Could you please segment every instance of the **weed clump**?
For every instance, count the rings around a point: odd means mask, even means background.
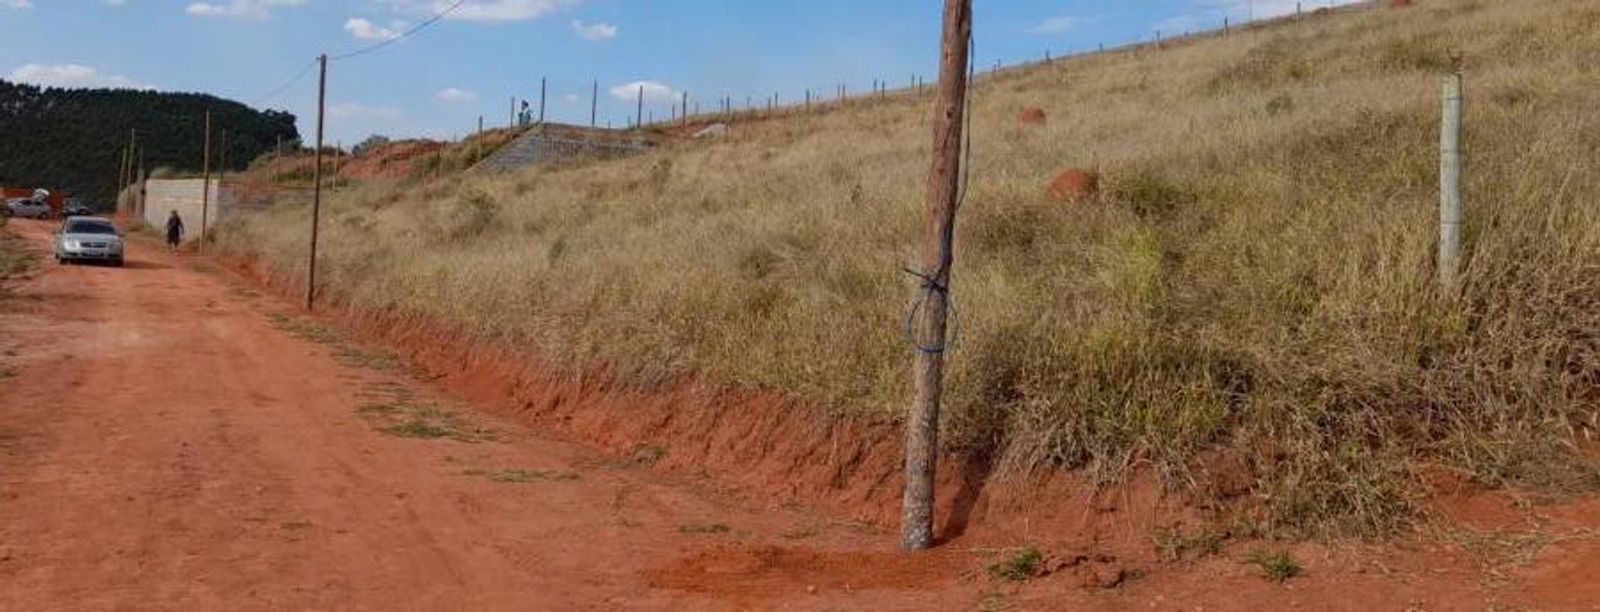
[[[1035,547],[1030,546],[1022,549],[991,565],[988,569],[989,573],[996,578],[1016,582],[1024,582],[1030,580],[1038,575],[1042,568],[1043,557],[1041,552]]]
[[[1272,582],[1282,583],[1300,575],[1304,570],[1292,557],[1287,551],[1267,552],[1263,551],[1256,551],[1248,555],[1246,560],[1260,569],[1263,577]]]
[[[492,470],[470,469],[462,473],[471,476],[481,476],[498,483],[528,483],[538,481],[573,481],[579,479],[579,475],[571,471],[512,469]]]

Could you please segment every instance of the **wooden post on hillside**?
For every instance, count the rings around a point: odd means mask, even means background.
[[[307,312],[313,311],[316,291],[317,252],[320,215],[323,137],[324,133],[326,82],[328,57],[324,54],[319,57],[319,83],[317,109],[316,138],[314,157],[313,192],[309,251],[308,255],[307,278],[304,307]],[[513,97],[513,114],[515,109]]]
[[[1463,92],[1462,77],[1458,71],[1445,77],[1443,83],[1443,104],[1441,138],[1441,150],[1440,225],[1438,267],[1440,284],[1447,291],[1454,290],[1458,283],[1462,217],[1461,174],[1462,170],[1461,145]]]
[[[637,98],[637,108],[635,122],[635,128],[642,128],[643,126],[644,113],[643,109],[644,91],[644,86],[640,85],[638,89]]]
[[[598,82],[597,80],[593,82],[591,100],[591,119],[590,126],[592,130],[597,127],[597,112],[598,90]]]
[[[220,144],[218,148],[219,158],[217,182],[218,186],[218,196],[219,216],[222,204],[221,199],[222,187],[227,169],[227,140],[228,132],[224,127],[220,134]]]
[[[131,162],[133,152],[125,146],[121,151],[121,158],[119,166],[119,175],[117,181],[117,188],[118,200],[120,201],[122,192],[128,182],[129,169]]]
[[[912,333],[916,348],[913,367],[915,398],[908,415],[905,434],[902,546],[907,551],[924,550],[932,546],[934,488],[938,450],[938,436],[951,266],[953,262],[954,221],[961,186],[962,142],[969,71],[971,31],[971,0],[945,0],[940,73],[935,112],[932,164],[926,187],[929,218],[923,245],[920,295]]]
[[[682,114],[682,126],[687,128],[689,124],[689,93],[686,89],[682,94],[682,106],[681,110]]]
[[[146,186],[144,145],[141,143],[138,148],[139,149],[137,157],[138,161],[136,176],[136,180],[137,190],[134,192],[136,197],[135,212],[136,217],[142,220],[145,216]]]
[[[131,153],[128,149],[124,148],[121,153],[121,160],[119,164],[119,176],[117,180],[116,198],[115,203],[118,209],[122,210],[122,197]]]
[[[131,181],[131,173],[132,169],[133,155],[137,148],[138,147],[137,134],[136,128],[130,128],[130,138],[128,147],[129,159],[129,163],[130,183]]]
[[[205,130],[203,160],[202,209],[199,244],[197,248],[198,253],[203,254],[207,237],[207,226],[209,217],[210,189],[210,159],[211,147],[210,143],[211,127],[211,113],[208,109],[205,114]]]
[[[541,79],[539,117],[539,123],[543,124],[546,119],[547,93],[547,78],[543,77]],[[480,125],[480,127],[480,133],[482,130]]]

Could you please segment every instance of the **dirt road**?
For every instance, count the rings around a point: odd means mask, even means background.
[[[990,578],[984,570],[999,552],[969,535],[925,556],[897,554],[893,536],[726,489],[707,477],[662,475],[643,459],[607,456],[451,399],[391,353],[358,344],[201,260],[134,241],[126,269],[42,265],[0,296],[0,610],[999,610],[1518,609],[1595,610],[1600,597],[1591,574],[1600,564],[1600,500],[1546,504],[1499,492],[1463,497],[1458,514],[1487,526],[1445,537],[1391,545],[1297,544],[1305,575],[1283,584],[1268,582],[1247,562],[1253,542],[1173,565],[1135,556],[1114,562],[1048,546],[1083,534],[1031,534],[1045,548],[1047,576],[1022,585]],[[44,254],[50,225],[18,221],[10,226]]]
[[[887,547],[888,540],[791,511],[732,501],[705,482],[679,482],[452,404],[379,352],[339,343],[277,299],[261,296],[225,273],[196,271],[194,259],[174,257],[135,240],[126,269],[42,265],[0,309],[0,366],[8,369],[0,394],[0,610],[529,610],[795,607],[822,608],[883,598],[901,608],[938,607],[943,598],[920,590],[955,578],[935,561],[828,593],[831,577],[817,575],[818,594],[792,581],[717,588],[693,573],[786,563],[805,581],[804,570],[872,565],[872,558],[842,551]],[[43,251],[49,225],[21,222],[11,225]],[[807,552],[766,546],[794,540],[796,533],[807,539]]]

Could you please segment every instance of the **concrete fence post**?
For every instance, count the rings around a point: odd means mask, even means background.
[[[1461,183],[1462,164],[1461,147],[1463,93],[1462,78],[1459,72],[1445,76],[1443,83],[1443,104],[1441,138],[1440,207],[1440,226],[1438,264],[1440,284],[1447,290],[1457,287],[1460,263],[1462,214]]]

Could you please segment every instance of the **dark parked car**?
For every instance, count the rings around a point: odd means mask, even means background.
[[[81,216],[91,216],[96,213],[91,207],[79,200],[71,199],[64,204],[62,214],[63,217]]]

